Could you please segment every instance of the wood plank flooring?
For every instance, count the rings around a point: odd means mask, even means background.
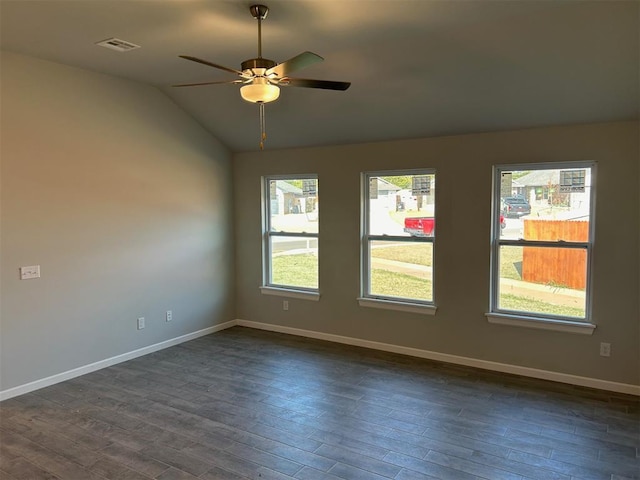
[[[239,327],[233,328],[0,403],[0,479],[136,480],[141,479],[175,480],[200,479],[415,480],[438,479],[467,480],[609,480],[640,479],[640,411],[638,398],[432,362],[414,358]]]

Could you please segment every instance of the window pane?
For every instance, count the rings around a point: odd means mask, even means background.
[[[373,235],[416,236],[433,236],[435,228],[434,214],[435,196],[435,174],[381,176],[369,178],[369,234]]]
[[[270,284],[275,285],[309,288],[318,288],[318,238],[285,237],[271,236],[271,280]]]
[[[433,277],[432,268],[433,244],[429,242],[404,242],[382,241],[370,241],[370,295],[428,301],[433,301],[432,281]]]
[[[514,239],[588,242],[590,211],[591,167],[577,168],[529,170],[501,170],[500,211],[504,223],[501,239]]]
[[[318,233],[318,218],[319,204],[317,194],[317,178],[295,178],[297,179],[269,180],[270,224],[271,231],[300,233],[298,232]]]
[[[587,250],[551,247],[500,246],[499,256],[498,309],[537,314],[584,318],[586,314],[586,288]]]

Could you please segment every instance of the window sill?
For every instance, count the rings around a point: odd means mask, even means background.
[[[297,290],[285,288],[276,287],[272,287],[262,286],[260,289],[262,294],[267,295],[279,296],[291,298],[302,299],[306,300],[319,301],[320,297],[320,293],[316,292]]]
[[[509,314],[485,313],[489,323],[512,326],[547,330],[578,334],[592,335],[596,327],[595,325],[590,323],[566,320],[560,320],[537,317],[528,317]]]
[[[360,306],[365,307],[384,309],[399,311],[429,315],[436,315],[437,307],[433,305],[428,305],[406,302],[387,300],[368,298],[363,298],[361,297],[357,299]]]

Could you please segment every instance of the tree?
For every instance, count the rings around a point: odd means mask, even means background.
[[[526,171],[516,171],[512,172],[512,176],[513,180],[519,179],[520,178],[532,172],[530,171]]]
[[[301,179],[287,179],[286,182],[298,188],[302,189],[303,187],[303,180]]]
[[[390,183],[403,189],[411,189],[412,183],[411,176],[407,175],[401,176],[385,176],[380,178],[382,178]]]

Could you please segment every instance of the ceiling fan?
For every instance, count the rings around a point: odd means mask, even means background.
[[[239,78],[227,81],[216,81],[173,85],[173,87],[183,87],[219,84],[243,84],[240,90],[241,96],[245,101],[259,104],[260,128],[260,149],[262,150],[266,139],[264,105],[279,98],[281,86],[287,86],[326,89],[331,90],[347,90],[351,84],[347,82],[293,78],[287,76],[293,72],[325,60],[320,55],[307,51],[299,54],[290,59],[278,64],[274,61],[262,57],[262,47],[261,28],[262,22],[267,16],[269,9],[264,5],[252,5],[249,9],[251,14],[258,22],[258,57],[242,61],[240,70],[220,65],[193,56],[179,55],[182,58],[236,74]]]

